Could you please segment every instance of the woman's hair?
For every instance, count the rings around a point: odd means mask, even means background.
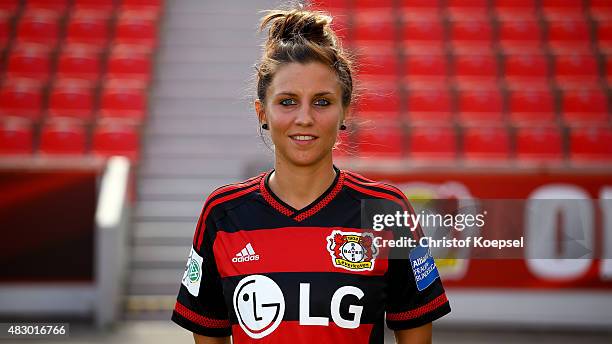
[[[276,72],[282,65],[293,62],[304,63],[317,61],[327,65],[334,70],[339,80],[342,92],[342,104],[346,109],[352,103],[354,95],[353,84],[353,65],[351,55],[343,49],[341,42],[330,25],[333,17],[323,12],[303,9],[300,4],[300,8],[287,10],[280,9],[264,11],[268,13],[262,19],[259,28],[260,32],[269,27],[268,33],[263,52],[257,71],[257,96],[265,104],[266,92]]]

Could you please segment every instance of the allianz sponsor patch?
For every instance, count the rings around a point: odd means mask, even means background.
[[[197,297],[199,293],[201,278],[202,280],[202,267],[203,259],[192,247],[187,262],[182,280],[182,283],[188,290],[192,295]]]
[[[428,247],[416,246],[410,253],[409,257],[412,270],[415,277],[416,285],[418,290],[421,291],[428,287],[434,282],[436,278],[439,278],[439,273],[432,255]]]

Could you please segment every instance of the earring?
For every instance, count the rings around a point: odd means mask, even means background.
[[[342,130],[346,130],[347,128],[345,124],[341,124],[339,129]]]
[[[268,125],[267,123],[263,123],[261,126],[262,129],[267,130],[268,130]]]

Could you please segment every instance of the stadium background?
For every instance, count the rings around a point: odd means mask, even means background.
[[[252,108],[254,63],[258,60],[262,38],[255,30],[262,11],[283,3],[275,1],[133,0],[1,0],[0,5],[0,224],[3,237],[0,253],[0,309],[3,321],[71,321],[74,342],[190,341],[189,334],[167,321],[178,289],[198,213],[207,194],[216,186],[240,180],[272,166],[272,154],[258,137],[256,117]],[[612,184],[612,131],[610,119],[610,84],[612,73],[612,2],[601,0],[348,0],[319,2],[314,6],[333,13],[333,25],[358,58],[358,81],[362,94],[336,157],[337,165],[398,184],[410,198],[529,199],[544,189],[546,198],[586,198],[593,209],[593,230],[598,251],[612,247],[610,188]],[[440,264],[454,312],[436,324],[433,342],[574,342],[610,342],[611,320],[609,260],[591,259],[571,275],[561,265],[537,270],[525,260],[449,261]]]

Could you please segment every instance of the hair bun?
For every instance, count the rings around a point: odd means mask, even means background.
[[[310,11],[306,11],[298,9],[290,10],[272,10],[261,20],[260,31],[263,31],[269,24],[268,40],[268,44],[272,44],[280,42],[291,43],[299,43],[303,44],[306,40],[319,45],[334,46],[336,43],[335,36],[329,25],[332,21],[332,17],[322,12]]]

